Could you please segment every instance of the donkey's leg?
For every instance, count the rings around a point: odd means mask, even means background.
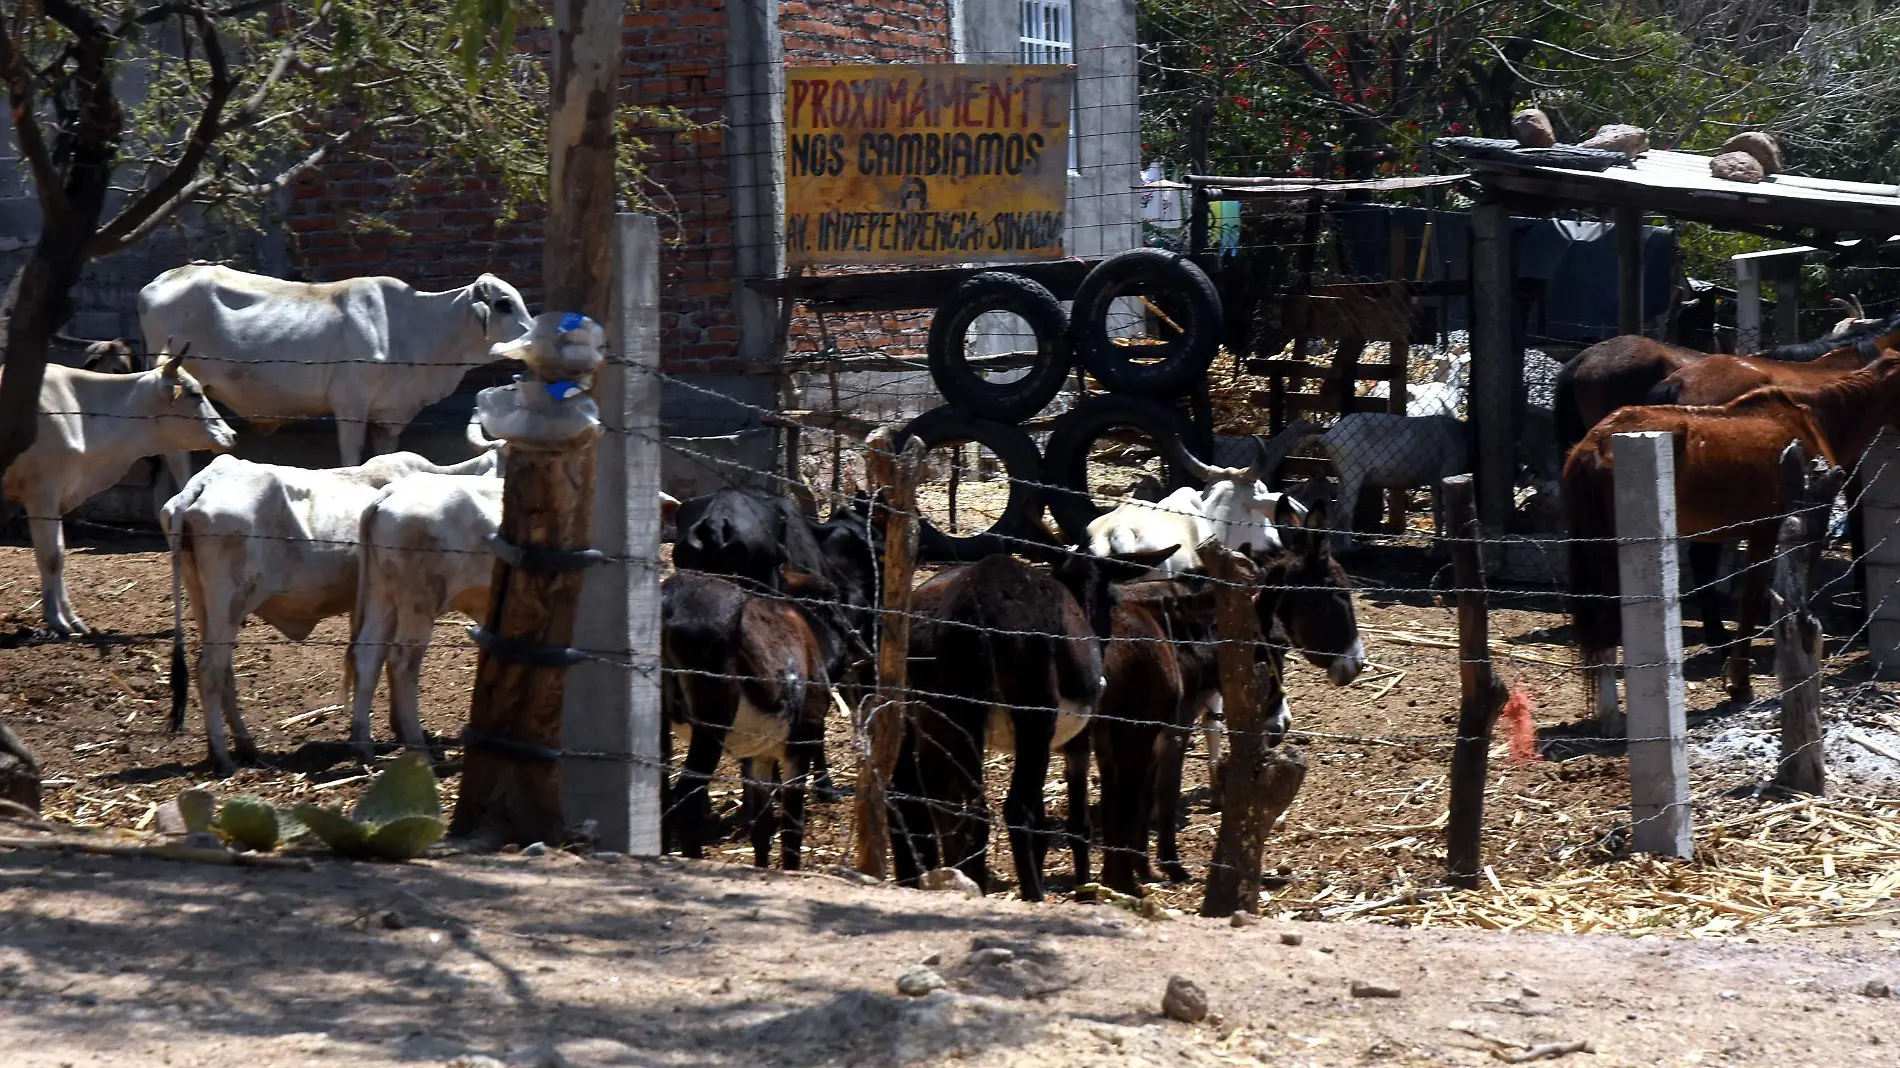
[[[1725,665],[1727,691],[1732,699],[1743,702],[1752,701],[1754,696],[1752,681],[1752,647],[1765,599],[1771,572],[1766,563],[1774,551],[1776,542],[1774,527],[1770,525],[1768,534],[1751,534],[1746,542],[1745,578],[1737,611],[1737,637]]]
[[[1724,543],[1716,542],[1690,541],[1688,545],[1688,558],[1692,580],[1697,588],[1697,600],[1702,620],[1705,647],[1711,651],[1721,651],[1729,642],[1722,620],[1724,608],[1722,592],[1718,585]]]
[[[1068,809],[1066,827],[1074,859],[1074,883],[1079,887],[1092,881],[1090,854],[1091,826],[1089,808],[1089,771],[1094,729],[1092,725],[1080,733],[1064,749]]]

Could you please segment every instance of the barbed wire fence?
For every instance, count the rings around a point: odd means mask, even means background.
[[[672,193],[677,208],[660,296],[661,370],[643,369],[671,396],[703,400],[702,409],[742,413],[718,434],[695,434],[687,423],[716,420],[680,420],[663,432],[645,431],[640,437],[675,461],[707,473],[700,488],[721,480],[758,486],[780,495],[809,493],[837,508],[867,486],[861,462],[863,433],[880,424],[903,424],[940,404],[920,356],[930,327],[928,310],[839,311],[821,302],[790,301],[782,360],[737,367],[722,341],[723,320],[680,324],[703,312],[704,267],[718,250],[709,233],[716,226],[742,220],[736,210],[702,214],[695,207],[727,197],[723,190],[702,191],[688,183]],[[952,534],[981,530],[1001,512],[988,489],[1030,490],[1045,496],[1101,489],[1107,477],[1167,476],[1161,449],[1120,441],[1115,448],[1092,450],[1086,487],[1010,471],[992,449],[970,457],[961,450],[927,468],[918,518]],[[1269,252],[1295,262],[1309,260],[1308,285],[1391,281],[1391,274],[1355,274],[1327,223],[1309,237],[1299,230],[1308,216],[1304,207],[1269,206],[1241,212],[1230,256]],[[1474,590],[1470,585],[1419,581],[1431,568],[1418,558],[1459,540],[1441,527],[1436,538],[1401,521],[1374,530],[1353,522],[1354,502],[1342,494],[1320,532],[1367,541],[1381,551],[1393,548],[1417,577],[1361,589],[1362,596],[1430,602]],[[1354,689],[1389,695],[1409,673],[1449,679],[1469,663],[1454,648],[1456,637],[1386,634],[1375,667]],[[1332,732],[1303,724],[1288,735],[1296,743],[1416,750],[1446,762],[1464,735],[1439,731]],[[590,660],[663,681],[691,673],[659,664],[659,650],[601,645],[578,648]],[[1547,651],[1511,654],[1501,655],[1518,671],[1537,670],[1560,681],[1577,676],[1585,669]],[[1415,366],[1420,373],[1405,384],[1420,384],[1428,374],[1452,375],[1460,341],[1452,330],[1436,330],[1430,359]],[[1365,826],[1359,837],[1414,839],[1417,851],[1442,828],[1443,820],[1434,819]],[[1549,591],[1487,584],[1482,588],[1491,605],[1549,609]],[[677,574],[664,555],[609,553],[605,565],[662,576]],[[1061,393],[1040,425],[1029,429],[1039,448],[1046,447],[1050,422],[1090,395],[1084,383]],[[1504,535],[1552,562],[1547,572],[1555,577],[1568,540],[1561,537],[1534,538]],[[1301,678],[1300,656],[1326,652],[1259,640],[1256,649],[1285,659],[1287,682]],[[1408,410],[1403,385],[1390,379],[1352,384],[1352,395],[1375,400],[1382,384],[1396,412]],[[1376,911],[1365,906],[1383,895],[1354,902],[1319,896],[1305,902],[1315,911],[1347,916]],[[1249,433],[1269,430],[1256,412],[1251,422],[1237,415],[1223,425],[1230,449]],[[1321,339],[1309,355],[1317,368],[1328,371],[1341,359],[1340,339]],[[946,816],[964,811],[951,803],[899,790],[891,797]],[[1410,446],[1381,441],[1360,458],[1371,464],[1412,455]],[[638,765],[658,776],[674,766],[652,754],[614,753],[609,758]],[[787,420],[787,411],[851,416],[858,422],[848,431],[809,417]],[[1406,810],[1429,807],[1440,791],[1411,787],[1403,796]],[[1003,537],[1001,543],[1013,549],[1048,555],[1052,548],[1035,538]],[[1390,342],[1367,341],[1361,354],[1366,361],[1390,360]],[[748,587],[748,596],[815,607],[811,600]],[[734,789],[765,780],[721,772],[709,781]],[[1840,672],[1849,665],[1839,650],[1822,660],[1821,672]],[[921,703],[944,699],[942,692],[910,687],[904,693]],[[1203,878],[1216,862],[1192,855],[1184,861]],[[1245,370],[1243,355],[1220,369],[1238,381]],[[1003,831],[1043,834],[1043,828],[992,822]],[[1460,395],[1454,393],[1446,417],[1467,417]],[[761,676],[726,674],[720,678],[738,684],[761,681]],[[1296,695],[1294,709],[1299,725],[1323,718],[1305,714]],[[441,416],[434,429],[456,431],[460,421]],[[1688,803],[1698,805],[1714,800],[1716,793],[1697,791]],[[1672,735],[1631,738],[1633,743],[1678,741]],[[1078,195],[1105,200],[1130,195],[1117,191]],[[1786,552],[1747,567],[1771,568]],[[1694,584],[1678,595],[1691,600],[1704,589]],[[1108,643],[1144,644],[1149,640],[1109,638]],[[1313,771],[1309,790],[1326,771],[1324,764]],[[1313,707],[1326,708],[1328,697],[1313,696]],[[1839,589],[1839,578],[1821,584],[1825,590]],[[1009,327],[994,328],[1007,346]],[[925,614],[911,613],[912,622],[933,621]],[[1205,762],[1204,747],[1196,746],[1194,759]],[[863,743],[855,742],[849,751],[862,757]],[[1272,359],[1284,349],[1252,355]],[[1408,876],[1430,878],[1411,866]],[[1196,643],[1172,640],[1169,649]],[[1264,216],[1279,229],[1258,225]],[[1624,664],[1625,669],[1665,663]],[[1336,478],[1339,458],[1329,457]],[[677,798],[666,811],[677,814]]]

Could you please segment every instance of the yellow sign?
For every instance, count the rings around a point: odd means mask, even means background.
[[[791,265],[883,264],[1054,259],[1061,258],[1074,68],[1052,65],[921,64],[789,67],[786,94],[786,253]]]

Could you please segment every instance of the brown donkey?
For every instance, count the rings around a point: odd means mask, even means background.
[[[1597,424],[1572,452],[1563,471],[1564,497],[1570,518],[1569,609],[1600,722],[1611,729],[1622,724],[1611,670],[1621,635],[1614,509],[1612,435],[1663,430],[1674,436],[1676,509],[1679,535],[1695,541],[1747,539],[1746,581],[1738,613],[1739,638],[1725,666],[1730,696],[1744,701],[1752,698],[1748,652],[1769,575],[1764,565],[1774,550],[1778,518],[1790,509],[1779,471],[1779,456],[1791,441],[1799,441],[1808,454],[1838,466],[1851,465],[1882,427],[1900,417],[1900,353],[1889,350],[1873,363],[1826,384],[1804,389],[1766,386],[1718,407],[1679,406],[1625,407]]]

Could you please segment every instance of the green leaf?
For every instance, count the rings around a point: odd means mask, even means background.
[[[369,834],[365,843],[367,853],[382,859],[398,861],[411,859],[421,854],[444,835],[446,830],[444,822],[439,817],[418,815],[401,818],[381,825]]]
[[[427,759],[415,754],[405,754],[388,765],[368,786],[351,814],[353,822],[374,826],[413,816],[441,817],[441,809],[435,774]]]
[[[348,818],[337,808],[322,807],[303,802],[292,809],[292,814],[336,853],[348,856],[362,855],[365,849],[366,829]]]
[[[280,827],[275,808],[268,802],[253,796],[239,796],[227,800],[222,807],[217,827],[228,838],[246,848],[264,852],[274,849],[280,840]]]
[[[189,834],[211,831],[216,815],[217,803],[215,795],[207,790],[194,788],[182,792],[177,799],[177,805]]]

